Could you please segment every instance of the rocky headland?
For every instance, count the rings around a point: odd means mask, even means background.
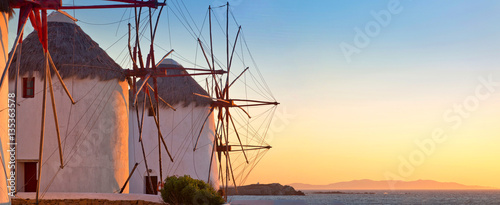
[[[278,183],[273,183],[271,184],[255,184],[243,186],[239,186],[238,185],[237,190],[233,187],[228,188],[228,195],[305,195],[302,191],[298,191],[293,188],[293,187],[286,185],[284,186]]]

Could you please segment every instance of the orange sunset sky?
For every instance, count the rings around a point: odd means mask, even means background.
[[[279,103],[267,140],[272,147],[250,175],[246,183],[298,183],[323,184],[360,179],[386,180],[388,175],[391,179],[414,180],[423,179],[500,188],[500,46],[500,2],[492,0],[478,1],[372,1],[326,1],[300,2],[280,0],[234,0],[230,2],[235,17],[245,30],[245,37],[268,85]],[[113,22],[121,20],[123,10],[67,11],[80,20],[79,24],[113,58],[117,58],[123,49],[111,46],[126,30],[126,25],[94,25],[83,22]],[[171,25],[159,26],[157,44],[168,50],[173,47],[181,56],[192,57],[197,43],[185,33],[185,28],[171,15]],[[185,1],[195,23],[202,24],[208,6],[222,1]],[[11,21],[10,32],[15,31],[16,22]],[[163,56],[165,51],[158,49],[156,56]],[[16,35],[9,35],[9,42],[13,41]],[[167,39],[168,27],[172,36]],[[33,28],[26,28],[28,34]],[[69,4],[73,1],[62,1]]]

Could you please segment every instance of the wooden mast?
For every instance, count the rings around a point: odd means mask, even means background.
[[[56,126],[57,137],[59,149],[61,168],[64,166],[61,145],[60,134],[58,126],[58,122],[55,102],[49,63],[53,67],[56,74],[72,103],[75,104],[75,103],[52,61],[48,48],[47,12],[50,9],[54,10],[65,9],[87,9],[108,8],[153,7],[155,8],[160,5],[164,7],[165,3],[159,3],[155,1],[114,0],[123,4],[115,5],[78,6],[63,6],[60,0],[49,0],[39,1],[17,0],[15,1],[3,2],[2,5],[6,4],[11,8],[20,8],[20,14],[18,32],[11,54],[8,59],[0,79],[0,88],[3,84],[14,55],[18,46],[22,40],[22,36],[27,19],[30,18],[32,25],[37,32],[44,51],[45,65],[45,73],[42,108],[42,115],[40,137],[40,142],[38,166],[38,177],[36,195],[36,203],[38,203],[42,172],[43,160],[43,149],[45,129],[45,122],[47,94],[47,80],[48,82],[51,95],[52,107],[54,114],[54,118]],[[17,92],[17,83],[18,71],[16,71],[16,94]],[[141,54],[139,50],[139,57]]]
[[[214,145],[212,151],[212,155],[217,152],[219,164],[219,177],[222,183],[224,198],[227,202],[227,192],[230,180],[232,180],[235,187],[237,186],[234,175],[230,154],[230,152],[239,151],[243,153],[246,163],[249,164],[249,160],[246,154],[246,151],[251,150],[270,149],[271,146],[248,145],[244,145],[241,139],[230,111],[230,108],[234,107],[238,108],[251,118],[249,114],[243,107],[267,105],[278,105],[278,102],[270,102],[255,100],[231,99],[229,95],[229,88],[248,70],[247,66],[230,84],[230,74],[233,57],[241,29],[241,26],[239,26],[231,53],[229,46],[229,3],[226,3],[226,71],[227,75],[224,84],[221,78],[220,89],[218,80],[213,75],[213,82],[215,89],[215,99],[209,96],[194,93],[201,97],[212,99],[212,109],[218,108],[217,120],[218,120],[214,137]],[[209,68],[214,69],[215,66],[213,48],[211,23],[211,8],[209,5],[209,21],[210,45],[212,62],[209,61],[203,47],[203,45],[198,38],[198,42],[207,62]],[[230,136],[229,131],[232,127],[233,129],[239,144],[240,150],[233,150],[229,140]],[[199,136],[196,141],[194,151],[199,140]],[[243,103],[247,103],[242,105],[238,105],[234,102]],[[222,161],[222,154],[225,158],[224,164]],[[209,176],[211,171],[209,167]],[[210,164],[212,163],[213,157],[212,158]]]

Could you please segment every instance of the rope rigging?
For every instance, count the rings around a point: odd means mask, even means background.
[[[231,184],[230,180],[235,185],[244,183],[250,173],[270,148],[265,141],[277,103],[262,75],[247,44],[243,30],[241,30],[241,36],[236,35],[234,43],[229,41],[229,14],[235,24],[240,27],[233,13],[228,4],[208,9],[201,25],[196,24],[184,1],[174,0],[166,4],[165,0],[160,10],[149,8],[149,11],[135,8],[134,17],[131,9],[128,18],[124,18],[128,10],[124,11],[119,21],[97,24],[80,20],[80,22],[94,26],[111,25],[118,24],[116,35],[122,22],[129,22],[133,18],[134,32],[126,33],[110,44],[105,51],[121,44],[128,33],[129,39],[136,39],[133,43],[133,51],[126,45],[115,59],[123,67],[127,65],[134,70],[146,70],[146,75],[127,75],[133,82],[130,87],[134,94],[144,92],[144,99],[147,95],[153,108],[151,93],[159,106],[157,81],[157,77],[168,77],[154,74],[156,67],[154,48],[158,48],[167,52],[171,52],[154,42],[160,17],[164,6],[166,6],[170,47],[173,48],[169,16],[171,12],[193,39],[197,42],[193,62],[178,52],[171,54],[176,58],[200,68],[213,71],[208,75],[197,82],[206,82],[207,86],[208,97],[213,101],[212,106],[216,111],[210,113],[209,118],[212,114],[217,122],[213,129],[214,133],[211,143],[199,144],[198,149],[203,148],[210,150],[212,155],[210,160],[214,159],[218,160],[219,173],[213,173],[220,177],[220,181],[226,188]],[[200,128],[205,124],[206,114],[195,116],[194,108],[180,119],[175,119],[174,114],[172,118],[177,124],[172,121],[172,129],[166,132],[160,128],[159,108],[155,107],[153,115],[158,133],[158,144],[147,150],[147,154],[143,151],[144,159],[136,159],[134,145],[134,161],[147,167],[147,159],[157,148],[159,152],[159,160],[160,178],[162,173],[172,174],[182,168],[182,161],[191,151]],[[69,126],[74,112],[79,113],[79,104],[70,107],[62,151],[66,157],[64,162],[51,179],[42,194],[42,198],[49,189],[62,168],[67,165],[78,154],[82,144],[88,141],[88,137],[103,113],[112,95],[110,93],[119,85],[105,84],[87,105],[84,116],[77,119],[73,127]],[[226,63],[220,60],[213,49],[211,9],[227,8],[226,25],[225,31],[216,15],[215,19],[226,39]],[[175,141],[178,145],[172,152],[172,161],[163,172],[162,153],[168,150],[164,140],[171,140],[168,146],[172,149],[174,136],[182,139]],[[256,97],[270,101],[265,103],[273,106],[263,111],[258,108],[249,107],[265,101],[252,101],[247,99]],[[180,134],[175,133],[177,127],[182,125],[186,118],[191,127],[187,132]],[[76,102],[87,99],[92,90],[99,89],[95,83],[89,91],[79,98]],[[108,69],[97,66],[78,65],[74,63],[60,65],[77,67],[82,66],[94,69]],[[202,67],[197,61],[200,54],[205,55],[208,65]],[[195,154],[192,154],[195,176],[201,170],[205,171],[206,167],[196,169]],[[147,85],[136,90],[137,77],[141,79]],[[215,68],[221,69],[227,72],[227,76],[216,76]],[[48,162],[56,152],[56,147],[45,161],[40,164],[40,168]],[[234,83],[236,89],[245,89],[240,93],[235,93],[228,91]],[[210,36],[209,41],[203,34],[207,27],[209,22]],[[149,49],[149,53],[142,57],[141,46]],[[251,59],[252,65],[247,73],[246,59]],[[143,39],[150,41],[149,47],[140,44]],[[144,127],[142,119],[138,124],[141,134]],[[238,100],[233,97],[243,94],[245,100]],[[233,53],[241,63],[233,63]],[[163,142],[166,150],[161,151],[160,138]],[[146,99],[141,111],[144,116],[146,106]],[[209,165],[209,177],[213,165],[211,161]],[[134,126],[132,137],[137,138]],[[74,130],[85,130],[75,134]],[[149,78],[154,82],[149,86]],[[150,35],[144,35],[148,30]],[[230,147],[236,147],[230,152]],[[168,133],[163,136],[161,132]],[[156,21],[151,20],[156,16]],[[84,124],[83,129],[79,126]],[[130,45],[130,40],[126,44]],[[230,93],[233,98],[229,98]]]
[[[245,72],[249,69],[244,61],[245,56],[243,45],[247,46],[247,55],[253,59],[245,39],[241,37],[240,44],[236,44],[242,27],[238,26],[239,28],[234,43],[229,41],[229,3],[215,8],[221,8],[226,7],[226,30],[222,26],[217,15],[214,16],[221,31],[225,33],[226,41],[226,63],[222,63],[216,59],[212,44],[212,37],[211,14],[212,8],[209,6],[209,11],[210,45],[208,46],[199,39],[200,48],[207,62],[209,68],[224,67],[228,73],[226,79],[213,77],[211,80],[215,88],[210,96],[204,96],[215,101],[213,105],[217,110],[216,115],[217,122],[214,140],[214,145],[212,153],[217,152],[217,156],[219,167],[219,179],[225,190],[230,184],[235,186],[244,182],[248,176],[248,172],[252,170],[261,159],[265,152],[271,146],[262,146],[262,144],[266,144],[265,137],[269,128],[270,122],[266,125],[266,120],[273,120],[269,115],[271,110],[277,106],[278,102],[269,102],[248,100],[236,100],[229,98],[229,89],[242,75],[244,80],[237,83],[239,87],[243,87],[244,91],[245,99],[248,99],[249,95],[248,91],[252,91],[259,96],[265,99],[274,99],[262,77],[255,77],[251,71]],[[250,110],[249,106],[254,106],[258,102],[262,102],[262,106],[268,104],[274,106],[261,114],[257,114],[257,118],[249,119],[253,117],[247,112]],[[237,56],[243,66],[237,65],[232,65],[233,59],[233,54]],[[236,115],[230,111],[232,107],[239,108]],[[255,128],[251,125],[256,122],[264,122]],[[243,71],[236,71],[232,68],[243,67]],[[249,84],[250,82],[257,86],[254,90]],[[232,83],[230,80],[230,76],[235,77]],[[251,110],[254,112],[260,110],[256,108]],[[247,76],[250,76],[251,81],[247,81]],[[213,59],[211,63],[207,54]],[[245,132],[240,132],[242,127]],[[260,70],[256,74],[261,75]],[[239,123],[240,119],[245,123]],[[237,23],[233,15],[234,22]],[[196,94],[202,97],[204,95]],[[239,49],[235,48],[239,45]],[[228,196],[224,196],[226,200]]]

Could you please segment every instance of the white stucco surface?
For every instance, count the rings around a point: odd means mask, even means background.
[[[163,180],[169,176],[176,175],[180,176],[189,175],[194,178],[208,182],[208,177],[209,169],[211,169],[210,178],[210,184],[218,190],[218,173],[215,154],[211,165],[210,162],[214,133],[214,120],[213,113],[210,115],[203,129],[196,151],[193,151],[196,140],[204,122],[210,111],[209,106],[202,106],[196,107],[192,102],[189,106],[185,107],[181,105],[174,105],[177,111],[165,108],[160,108],[160,120],[161,130],[169,150],[173,157],[174,161],[172,164],[162,144],[162,166]],[[130,180],[130,193],[145,193],[145,182],[146,170],[139,138],[138,122],[135,108],[130,109],[130,119],[129,123],[130,131],[130,136],[129,140],[130,148],[130,169],[132,169],[135,163],[140,163],[137,169]],[[152,116],[148,116],[147,109],[144,117],[143,140],[149,168],[153,170],[154,175],[159,177],[159,166],[158,135],[156,125]],[[140,114],[142,113],[142,108],[139,108]]]
[[[124,194],[102,193],[67,193],[55,192],[53,193],[47,193],[43,195],[42,199],[48,199],[46,200],[53,199],[104,199],[112,201],[127,200],[140,200],[160,203],[164,203],[160,196],[140,194]],[[17,198],[28,199],[35,199],[35,193],[25,193],[21,192],[17,194]]]
[[[8,80],[6,76],[5,82],[0,89],[0,143],[1,151],[0,149],[2,159],[0,163],[5,163],[8,159],[8,128],[8,109],[6,109],[8,105]],[[8,56],[9,49],[8,48],[8,25],[9,17],[7,13],[0,12],[0,40],[1,38],[0,47],[0,73],[3,73]],[[0,166],[0,204],[9,202],[6,178],[5,172],[4,167],[8,166]]]
[[[62,144],[65,168],[60,169],[60,164],[57,138],[49,91],[47,89],[47,100],[45,124],[45,132],[43,162],[40,191],[57,192],[87,192],[110,193],[119,191],[128,176],[128,100],[128,84],[124,81],[120,82],[116,79],[105,81],[97,79],[78,79],[74,77],[63,79],[76,102],[73,106],[56,76],[52,77]],[[35,98],[18,98],[18,162],[38,160],[42,110],[43,80],[35,71]],[[18,191],[24,191],[23,184],[19,184]],[[22,82],[19,86],[19,95],[22,96]],[[10,84],[10,90],[15,89],[13,80]],[[127,188],[124,193],[129,193]],[[20,173],[18,177],[23,177]]]

